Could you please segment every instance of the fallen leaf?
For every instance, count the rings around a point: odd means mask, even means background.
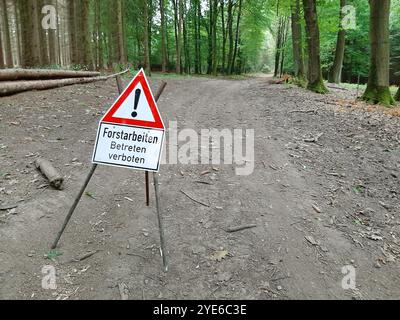
[[[217,251],[212,255],[211,256],[211,260],[218,261],[220,261],[226,257],[229,253],[227,250],[219,250],[221,251]]]

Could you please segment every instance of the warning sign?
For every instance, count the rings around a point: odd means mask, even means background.
[[[128,86],[100,121],[93,156],[94,163],[139,169],[150,171],[158,171],[164,136],[164,126],[155,101],[142,68]]]

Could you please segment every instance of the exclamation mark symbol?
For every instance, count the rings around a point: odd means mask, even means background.
[[[136,112],[138,105],[141,93],[141,89],[136,89],[135,94],[134,106],[134,110],[131,115],[132,115],[133,118],[137,117],[138,113]]]

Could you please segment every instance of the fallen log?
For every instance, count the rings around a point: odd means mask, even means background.
[[[36,80],[55,79],[70,78],[91,77],[95,77],[100,76],[100,72],[86,71],[60,70],[46,69],[5,69],[0,71],[0,81],[28,80]]]
[[[51,163],[48,160],[41,158],[35,160],[35,165],[38,170],[42,172],[42,173],[48,180],[51,186],[57,189],[62,189],[63,178],[56,168],[55,169]]]
[[[115,74],[107,76],[93,77],[75,78],[52,80],[44,80],[22,81],[10,81],[0,82],[0,96],[4,96],[11,95],[22,92],[26,91],[37,90],[45,90],[60,87],[78,84],[82,84],[94,82],[99,81],[104,81],[108,79],[127,72],[130,70],[125,70],[125,71]]]

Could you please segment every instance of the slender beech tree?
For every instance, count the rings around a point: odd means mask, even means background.
[[[201,19],[201,1],[199,0],[195,0],[193,1],[195,14],[194,23],[195,32],[194,33],[195,55],[194,64],[195,62],[195,73],[200,75],[201,71]]]
[[[222,63],[221,68],[222,66],[222,72],[225,73],[226,52],[226,35],[225,16],[225,11],[224,13],[225,7],[225,0],[221,0],[220,2],[221,14],[221,24],[222,44]]]
[[[166,72],[168,63],[167,56],[167,51],[166,44],[167,40],[165,14],[165,6],[164,1],[166,0],[159,0],[160,11],[161,21],[160,20],[161,26],[161,52],[162,58],[161,56],[162,66],[162,72]]]
[[[182,41],[181,28],[181,24],[179,10],[180,4],[181,3],[177,2],[182,0],[172,0],[173,5],[174,17],[175,40],[176,56],[176,73],[180,74],[182,72],[181,63],[181,45]]]
[[[79,30],[80,39],[81,55],[80,53],[81,59],[81,65],[82,65],[89,70],[94,70],[93,63],[91,45],[91,41],[89,25],[89,4],[90,0],[81,0],[80,9],[81,9],[79,13],[81,22],[81,30]]]
[[[124,30],[123,9],[123,4],[122,0],[113,0],[116,1],[116,18],[117,18],[115,23],[117,24],[117,44],[118,62],[123,65],[127,65],[127,57],[125,47]]]
[[[10,36],[10,24],[8,10],[7,2],[6,0],[2,0],[2,7],[4,22],[4,41],[5,61],[5,65],[10,68],[14,67],[13,66],[12,52]]]
[[[318,21],[316,0],[303,0],[304,14],[306,25],[306,34],[308,50],[308,83],[307,88],[312,91],[319,93],[324,93],[329,92],[325,85],[323,81],[321,66],[320,51],[320,35]]]
[[[71,64],[75,65],[79,64],[79,56],[78,49],[77,34],[75,14],[76,10],[76,5],[75,1],[70,1],[67,3],[68,7],[68,30],[69,40],[70,58]]]
[[[212,19],[211,24],[212,22],[212,35],[211,33],[212,54],[211,58],[212,62],[212,73],[215,77],[217,74],[217,30],[218,10],[218,0],[213,0],[212,3],[213,8],[212,11],[213,12]]]
[[[148,4],[146,0],[141,0],[142,4],[143,20],[143,26],[144,32],[143,37],[144,57],[145,70],[148,75],[151,75],[150,54],[149,49],[149,22],[148,24],[149,18],[149,11]]]
[[[291,18],[292,38],[293,56],[294,60],[295,72],[295,76],[299,85],[304,86],[306,85],[306,75],[305,70],[303,48],[302,33],[302,29],[300,15],[300,0],[291,0]]]
[[[343,9],[346,5],[346,0],[340,0],[340,4],[339,25],[339,29],[337,37],[337,41],[336,46],[334,62],[329,72],[328,81],[332,83],[341,83],[341,76],[343,65],[345,51],[346,31],[342,26],[343,14]]]
[[[5,65],[4,60],[3,51],[2,36],[0,31],[0,69],[4,69]]]
[[[234,71],[235,67],[235,63],[238,51],[239,42],[240,30],[240,25],[242,9],[242,0],[238,0],[238,9],[236,25],[236,29],[235,42],[233,54],[231,63],[230,68],[230,73],[231,75]]]
[[[227,11],[227,25],[228,43],[229,41],[228,50],[227,71],[226,73],[230,74],[231,73],[231,69],[233,54],[234,43],[233,32],[233,0],[228,0]]]
[[[367,87],[362,97],[363,100],[374,103],[380,103],[386,105],[391,105],[395,103],[389,88],[389,66],[390,52],[389,29],[390,0],[369,0],[370,10],[370,29],[369,33],[371,48],[370,64],[369,77]]]

